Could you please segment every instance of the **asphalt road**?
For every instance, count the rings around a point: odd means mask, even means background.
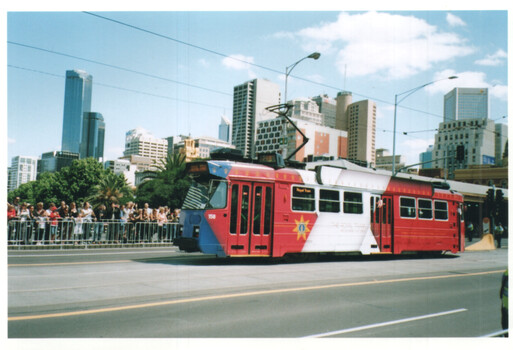
[[[498,297],[501,275],[507,266],[508,249],[431,257],[405,256],[394,258],[387,256],[323,257],[314,262],[286,263],[256,259],[219,259],[197,254],[182,254],[172,248],[71,251],[10,251],[8,255],[8,337],[12,339],[47,338],[323,338],[353,337],[364,338],[397,337],[481,337],[500,330],[500,303]]]

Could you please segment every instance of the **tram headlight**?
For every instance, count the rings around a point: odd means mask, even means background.
[[[199,236],[200,229],[199,226],[194,226],[193,233],[193,237],[198,238]]]

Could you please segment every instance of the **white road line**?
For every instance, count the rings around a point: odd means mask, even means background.
[[[413,317],[392,321],[368,325],[330,332],[310,335],[303,338],[314,338],[325,337],[342,334],[354,332],[381,327],[420,320],[448,315],[463,312],[468,310],[466,309],[457,309],[453,310],[437,313],[419,316]]]

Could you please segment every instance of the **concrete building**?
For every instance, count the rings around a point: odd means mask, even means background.
[[[109,169],[115,174],[120,175],[118,174],[123,174],[127,182],[131,187],[136,186],[136,180],[135,182],[136,177],[135,175],[137,166],[131,164],[129,159],[117,159],[115,160],[108,160],[104,162],[104,168]]]
[[[475,165],[494,165],[496,160],[495,137],[495,123],[489,119],[464,119],[455,121],[445,122],[439,124],[438,132],[435,136],[435,143],[433,153],[433,164],[435,168],[444,168],[449,169],[449,174],[453,174],[455,169],[465,169]],[[464,146],[464,158],[461,162],[456,160],[456,150],[459,145]]]
[[[11,191],[17,188],[21,185],[28,182],[36,180],[37,174],[37,168],[38,158],[29,156],[16,156],[12,158],[11,165],[8,169],[8,191]]]
[[[211,137],[203,136],[204,137],[192,138],[186,138],[179,142],[175,146],[175,151],[186,155],[186,162],[196,159],[206,159],[210,158],[210,152],[222,148],[230,148],[235,149],[235,146],[225,141]]]
[[[375,165],[375,169],[382,169],[392,171],[393,165],[393,161],[394,157],[390,153],[388,149],[381,148],[376,150]],[[397,171],[406,165],[405,162],[405,158],[401,155],[395,154],[395,163]],[[402,172],[408,172],[405,168]]]
[[[166,139],[158,138],[142,128],[137,128],[126,132],[124,158],[128,156],[135,155],[148,158],[157,163],[162,159],[167,158],[168,148],[168,142]]]
[[[336,116],[337,102],[325,94],[323,95],[316,96],[310,99],[316,102],[319,107],[319,111],[322,115],[322,125],[327,127],[336,128]]]
[[[508,128],[507,124],[500,123],[495,125],[495,164],[500,166],[504,164],[503,163],[504,154],[508,138]]]
[[[335,124],[337,129],[348,131],[348,159],[366,163],[370,165],[375,165],[376,161],[375,141],[376,119],[376,103],[370,100],[363,100],[352,103],[352,93],[346,91],[337,93],[336,119]]]
[[[466,119],[489,119],[489,103],[488,88],[455,88],[444,96],[444,122],[456,121]]]
[[[288,102],[288,103],[293,105],[292,109],[289,112],[289,117],[299,120],[303,120],[317,125],[323,125],[323,116],[319,111],[319,107],[317,103],[310,99],[295,99]]]
[[[310,141],[303,148],[298,151],[292,159],[299,161],[310,161],[316,158],[336,159],[347,157],[347,132],[342,130],[327,127],[303,120],[292,118],[293,121]],[[269,120],[261,121],[258,125],[256,147],[256,153],[276,152],[281,153],[285,159],[290,155],[303,143],[303,139],[300,133],[284,118],[276,118]]]
[[[280,89],[278,85],[267,80],[259,79],[255,79],[236,86],[234,87],[233,100],[232,144],[238,149],[242,151],[244,157],[249,157],[253,158],[255,154],[256,128],[257,123],[265,119],[275,118],[276,114],[265,109],[266,107],[280,104]]]

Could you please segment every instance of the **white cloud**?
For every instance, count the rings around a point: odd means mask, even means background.
[[[406,159],[406,165],[415,164],[419,162],[419,154],[426,151],[429,145],[434,145],[434,140],[432,139],[428,140],[424,139],[409,139],[404,141],[401,145],[402,145],[401,149],[407,152],[402,154]]]
[[[448,13],[446,17],[446,19],[449,25],[453,27],[458,26],[466,26],[466,23],[460,18],[450,13]]]
[[[12,138],[8,138],[8,144],[12,144],[16,143],[16,140]]]
[[[249,70],[251,66],[252,65],[249,65],[254,63],[254,59],[255,58],[238,54],[237,54],[224,58],[222,61],[223,65],[228,68],[238,70]]]
[[[507,86],[496,82],[492,84],[486,81],[486,74],[482,72],[467,71],[465,72],[457,72],[450,69],[435,73],[434,80],[444,79],[436,83],[426,87],[426,90],[431,93],[441,93],[445,94],[456,87],[488,88],[489,95],[498,99],[505,101],[507,101]],[[458,78],[451,80],[445,79],[445,78],[452,76],[458,76]]]
[[[303,48],[307,51],[316,50],[322,53],[337,52],[337,68],[343,75],[346,64],[348,77],[371,75],[387,79],[404,78],[432,68],[436,64],[472,53],[474,49],[463,39],[455,33],[442,32],[435,26],[431,25],[424,20],[411,16],[406,16],[386,13],[368,12],[360,14],[341,13],[336,22],[324,23],[319,26],[302,29],[296,35],[304,40]]]
[[[475,61],[476,64],[486,66],[497,66],[502,64],[506,61],[507,55],[507,53],[501,49],[500,49],[495,52],[496,53],[490,55],[486,55],[485,58],[478,60]]]
[[[208,68],[210,65],[210,63],[206,60],[202,58],[203,59],[199,59],[198,62],[202,67]]]

